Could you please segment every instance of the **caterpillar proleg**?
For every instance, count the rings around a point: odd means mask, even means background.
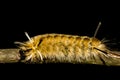
[[[57,63],[55,62],[70,63],[83,63],[104,64],[112,57],[120,58],[120,56],[117,54],[112,53],[106,46],[104,43],[104,41],[101,41],[96,38],[95,37],[99,28],[101,24],[101,22],[100,21],[93,37],[83,36],[74,35],[62,34],[53,33],[49,34],[44,34],[35,36],[31,38],[29,37],[28,33],[25,32],[25,34],[27,37],[29,41],[24,42],[22,43],[18,43],[20,44],[19,49],[20,47],[20,51],[22,51],[21,55],[25,57],[24,60],[25,62],[29,61],[34,63],[35,62],[41,63],[46,62],[46,63],[49,62]]]

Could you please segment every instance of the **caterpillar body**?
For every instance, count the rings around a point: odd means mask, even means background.
[[[82,36],[75,35],[59,34],[52,33],[50,34],[44,34],[40,35],[30,38],[27,33],[25,33],[29,40],[29,41],[24,42],[22,43],[18,43],[21,45],[19,46],[22,52],[21,51],[21,56],[25,56],[24,57],[23,61],[27,62],[28,61],[35,63],[35,62],[40,63],[45,63],[50,62],[57,63],[55,62],[70,63],[86,63],[101,64],[105,64],[107,59],[110,59],[112,55],[113,56],[119,58],[120,58],[118,55],[114,54],[111,53],[109,49],[107,49],[107,48],[103,41],[101,41],[94,37]]]

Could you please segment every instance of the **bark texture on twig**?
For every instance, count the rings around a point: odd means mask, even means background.
[[[0,63],[15,63],[19,61],[20,59],[19,49],[0,49]]]

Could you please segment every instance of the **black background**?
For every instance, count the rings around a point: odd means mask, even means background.
[[[16,41],[24,41],[28,40],[24,33],[24,32],[28,32],[29,36],[33,37],[34,36],[46,33],[55,33],[70,34],[84,36],[88,36],[93,37],[96,28],[100,20],[102,23],[102,24],[97,34],[96,38],[100,39],[101,40],[104,38],[113,42],[117,44],[119,43],[119,34],[120,36],[119,27],[120,26],[119,21],[120,16],[119,13],[119,5],[112,3],[111,4],[107,3],[98,3],[100,2],[92,3],[92,4],[88,2],[74,2],[76,3],[68,2],[39,2],[31,3],[33,2],[11,3],[7,2],[2,5],[1,6],[1,15],[0,34],[0,48],[16,48],[16,45],[13,43]]]
[[[34,36],[46,33],[55,33],[70,34],[84,36],[88,36],[93,37],[95,31],[100,20],[102,24],[97,34],[96,38],[100,39],[101,41],[104,37],[108,40],[110,40],[109,43],[116,43],[116,45],[113,44],[109,45],[111,47],[115,49],[120,50],[120,45],[119,47],[120,40],[120,36],[119,38],[120,33],[119,29],[120,23],[120,19],[119,4],[112,2],[110,3],[106,1],[107,2],[100,2],[102,1],[94,2],[95,1],[91,2],[92,1],[86,2],[69,2],[71,1],[65,2],[57,2],[53,1],[39,2],[29,2],[31,1],[25,2],[10,2],[12,1],[8,2],[1,3],[0,16],[1,21],[0,28],[0,48],[17,48],[15,44],[13,43],[16,41],[24,41],[28,40],[24,33],[24,32],[28,32],[29,36],[33,37]],[[16,72],[18,70],[23,73],[26,72],[23,76],[29,73],[30,75],[28,76],[32,76],[32,75],[31,71],[34,71],[35,75],[36,75],[38,71],[41,75],[44,72],[46,72],[47,76],[53,72],[53,70],[55,70],[53,74],[54,75],[55,73],[57,77],[61,76],[61,79],[66,76],[67,78],[66,74],[71,74],[71,75],[67,77],[71,77],[75,74],[77,74],[74,78],[76,77],[80,79],[82,73],[85,73],[82,75],[86,75],[86,79],[91,73],[91,78],[95,78],[96,74],[99,79],[103,78],[100,76],[105,76],[110,77],[110,75],[106,75],[110,72],[112,76],[118,71],[120,71],[118,66],[117,68],[111,67],[102,66],[80,65],[74,66],[68,65],[66,64],[61,66],[56,64],[55,66],[47,65],[45,66],[41,65],[37,65],[37,67],[30,67],[30,65],[27,65],[27,67],[23,66],[21,66],[21,70],[22,68],[25,70],[21,71],[18,67],[17,68]],[[8,68],[6,68],[9,72],[13,72],[12,71],[16,66],[12,66]],[[64,73],[63,74],[63,75],[57,75],[56,73],[60,72]],[[55,76],[51,76],[51,78],[53,77]],[[116,78],[117,76],[113,77]],[[56,68],[58,69],[54,69],[55,68]]]

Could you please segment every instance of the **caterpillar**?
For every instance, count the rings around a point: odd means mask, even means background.
[[[29,36],[27,32],[25,32],[25,34],[29,40],[30,41],[22,42],[16,42],[16,43],[21,45],[19,46],[21,55],[23,58],[20,59],[24,62],[39,63],[47,63],[51,62],[56,63],[85,63],[102,64],[106,64],[106,60],[107,61],[112,57],[120,58],[120,56],[117,54],[112,53],[107,47],[104,43],[105,42],[100,40],[96,38],[95,37],[97,32],[101,24],[101,22],[99,22],[98,26],[95,32],[94,37],[82,36],[74,35],[64,34],[60,34],[54,33],[38,35],[31,38]]]

